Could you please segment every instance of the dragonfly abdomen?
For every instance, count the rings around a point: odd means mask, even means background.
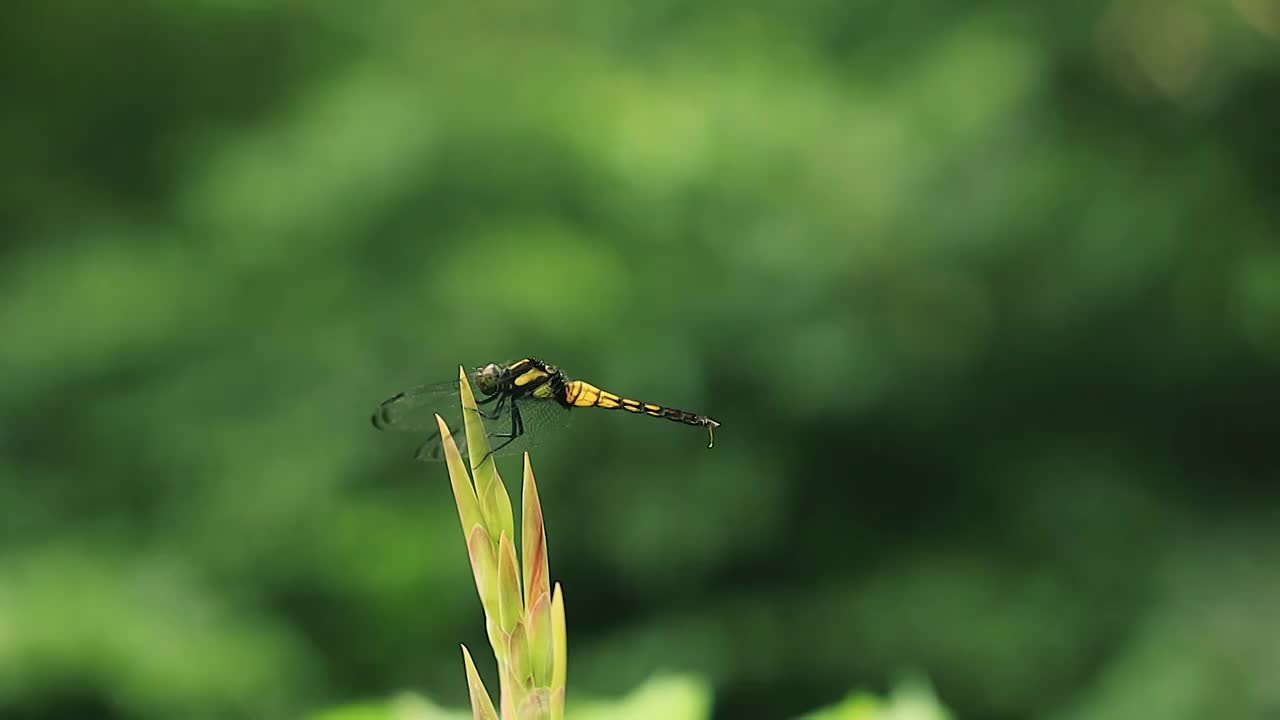
[[[601,389],[584,381],[575,380],[565,383],[565,398],[568,404],[574,407],[596,407],[606,409],[622,409],[629,412],[657,417],[695,426],[717,427],[719,423],[707,417],[690,412],[624,397]]]

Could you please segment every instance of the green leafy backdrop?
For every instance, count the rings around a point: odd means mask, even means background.
[[[297,3],[18,1],[6,6],[0,39],[0,718],[287,718],[414,691],[455,709],[466,703],[458,645],[486,646],[444,470],[412,463],[413,438],[375,433],[367,419],[376,402],[409,384],[453,378],[458,368],[534,354],[613,391],[709,414],[722,423],[711,451],[698,430],[619,414],[586,414],[536,458],[553,569],[568,597],[570,699],[626,697],[663,672],[702,679],[714,718],[791,718],[863,690],[887,694],[901,672],[921,672],[957,718],[1270,718],[1280,709],[1280,555],[1274,401],[1280,388],[1280,143],[1280,17],[1266,0],[946,3],[831,2]]]

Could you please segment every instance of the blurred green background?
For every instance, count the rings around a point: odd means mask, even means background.
[[[0,35],[0,712],[5,720],[288,718],[413,690],[454,708],[466,704],[459,642],[470,645],[493,688],[497,686],[444,469],[411,462],[414,438],[374,432],[367,415],[389,393],[472,366],[535,354],[616,392],[709,414],[723,423],[712,451],[699,430],[618,414],[576,419],[567,439],[534,456],[548,525],[552,577],[565,585],[569,622],[569,697],[621,697],[662,671],[706,680],[716,718],[791,718],[862,689],[885,693],[903,672],[923,674],[958,719],[1280,718],[1280,525],[1275,402],[1280,395],[1280,6],[1270,0],[1110,0],[1103,2],[587,2],[297,3],[20,0],[6,4]]]

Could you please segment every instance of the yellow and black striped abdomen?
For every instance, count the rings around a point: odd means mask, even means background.
[[[604,390],[585,381],[576,380],[565,383],[565,402],[572,407],[596,407],[606,409],[622,409],[629,412],[657,417],[694,426],[717,427],[719,423],[705,416],[686,411],[623,397]]]

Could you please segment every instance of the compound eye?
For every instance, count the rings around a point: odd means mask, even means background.
[[[495,393],[500,382],[502,370],[496,364],[490,363],[482,368],[475,377],[476,385],[481,392],[490,395]]]

